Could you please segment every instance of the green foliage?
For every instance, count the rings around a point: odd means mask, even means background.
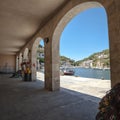
[[[109,53],[109,49],[105,49],[107,50],[104,50],[100,52],[95,53],[86,58],[85,58],[82,60],[77,61],[76,64],[79,65],[83,63],[83,62],[88,60],[92,60],[94,68],[97,64],[98,60],[102,61],[100,62],[103,63],[104,66],[110,67]],[[105,56],[107,57],[103,58],[99,59],[101,58],[97,57],[101,55],[107,55]]]
[[[61,65],[66,62],[68,62],[72,65],[74,66],[78,66],[82,64],[83,62],[88,60],[92,60],[93,66],[94,67],[98,66],[97,65],[97,62],[100,61],[102,61],[100,62],[104,65],[102,66],[109,67],[110,67],[109,52],[109,50],[107,49],[105,50],[104,50],[100,52],[95,53],[86,58],[85,58],[82,60],[76,61],[72,59],[65,56],[60,56],[60,63]],[[39,61],[44,63],[44,58],[36,58],[40,60]],[[101,59],[97,56],[101,56],[99,55],[103,55],[107,56]],[[45,51],[42,49],[37,50],[42,53]]]
[[[69,58],[65,56],[60,56],[60,61],[63,62],[68,62],[69,61],[71,65],[75,66],[76,64],[75,65],[75,60]]]
[[[42,48],[44,47],[40,44],[39,43],[38,48]]]
[[[64,56],[60,56],[60,61],[69,61],[71,59]]]
[[[39,61],[40,63],[44,63],[44,58],[36,58],[40,60]]]

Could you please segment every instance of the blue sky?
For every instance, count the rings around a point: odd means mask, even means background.
[[[60,42],[60,55],[64,55],[64,56],[68,57],[77,61],[89,56],[90,55],[96,52],[99,52],[105,49],[109,49],[108,30],[107,16],[104,8],[93,8],[86,10],[80,13],[71,20],[66,26],[64,30],[61,35]]]

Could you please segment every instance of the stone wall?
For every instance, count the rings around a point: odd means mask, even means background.
[[[15,62],[16,57],[13,55],[0,55],[0,72],[3,73],[10,73],[15,72],[15,66],[16,62],[15,64],[16,60]]]

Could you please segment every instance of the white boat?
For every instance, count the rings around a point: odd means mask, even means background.
[[[75,73],[73,69],[69,68],[62,68],[61,71],[63,74],[64,75],[74,75],[74,73]]]

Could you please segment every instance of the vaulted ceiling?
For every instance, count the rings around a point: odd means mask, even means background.
[[[26,43],[27,42],[32,38],[43,24],[48,21],[50,17],[54,14],[65,4],[67,0],[0,0],[0,54],[16,54]]]

